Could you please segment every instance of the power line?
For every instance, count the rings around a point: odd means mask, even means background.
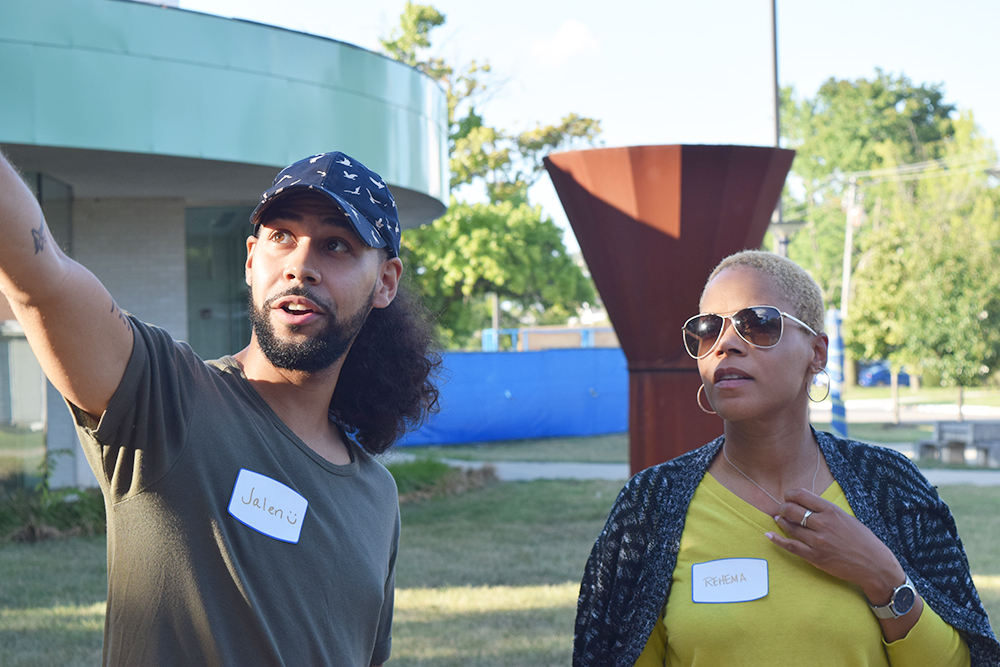
[[[887,176],[898,176],[926,171],[932,169],[950,170],[966,166],[978,165],[984,167],[992,163],[993,157],[987,152],[981,151],[974,153],[965,153],[942,158],[878,169],[858,171],[839,174],[831,174],[828,178],[832,181],[838,181]],[[892,179],[883,179],[879,182],[887,181]]]

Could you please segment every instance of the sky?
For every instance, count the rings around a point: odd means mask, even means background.
[[[556,122],[570,112],[601,120],[603,145],[700,144],[773,145],[775,140],[771,0],[603,0],[509,0],[493,3],[470,0],[423,0],[445,14],[447,23],[431,32],[432,52],[454,64],[488,60],[494,72],[493,91],[479,106],[487,123],[513,132]],[[781,86],[792,85],[800,96],[812,97],[827,78],[872,78],[877,68],[896,75],[905,74],[914,84],[941,84],[947,102],[971,111],[987,136],[1000,141],[1000,51],[996,47],[996,28],[1000,23],[1000,0],[908,0],[845,0],[826,4],[811,0],[778,0],[778,76]],[[397,24],[405,0],[179,0],[180,8],[260,22],[340,40],[376,51]],[[563,227],[569,226],[546,175],[532,190],[532,197]],[[576,248],[570,232],[566,245]]]

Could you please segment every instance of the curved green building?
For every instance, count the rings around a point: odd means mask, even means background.
[[[123,308],[187,341],[207,359],[238,350],[248,342],[243,265],[249,213],[280,168],[304,156],[329,150],[345,151],[382,175],[393,191],[404,228],[424,224],[444,213],[448,194],[446,95],[433,80],[408,66],[352,45],[270,26],[126,0],[35,0],[0,3],[0,147],[19,168],[42,202],[51,229],[68,253],[97,274]],[[48,451],[80,451],[58,394],[37,390],[44,385],[5,302],[0,297],[0,428],[16,434],[45,431]],[[81,455],[61,455],[53,481],[60,484],[88,484],[93,477]],[[39,453],[36,436],[26,436],[22,464],[0,454],[0,484],[17,476],[18,464],[27,478]]]

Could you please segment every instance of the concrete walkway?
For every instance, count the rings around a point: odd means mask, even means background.
[[[568,462],[477,462],[448,459],[443,461],[454,467],[479,468],[485,465],[493,466],[499,478],[504,481],[527,481],[539,479],[578,479],[627,480],[629,476],[629,464]]]
[[[513,462],[478,462],[450,459],[443,460],[451,466],[477,469],[485,465],[492,465],[495,469],[498,477],[504,481],[527,481],[541,479],[586,479],[619,480],[623,482],[629,478],[629,464],[601,463]],[[929,469],[922,472],[934,486],[964,485],[983,486],[1000,486],[1000,469],[964,470],[940,469]]]
[[[936,486],[964,485],[981,486],[1000,486],[1000,470],[993,469],[975,470],[964,470],[933,469],[922,471],[929,481]]]

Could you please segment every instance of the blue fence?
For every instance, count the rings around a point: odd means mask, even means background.
[[[446,353],[443,360],[445,369],[440,387],[441,412],[432,416],[422,428],[407,435],[398,445],[405,446],[444,444],[564,436],[578,436],[623,432],[628,430],[628,376],[626,359],[620,348],[593,348],[589,349],[560,349],[520,353],[474,352]]]

